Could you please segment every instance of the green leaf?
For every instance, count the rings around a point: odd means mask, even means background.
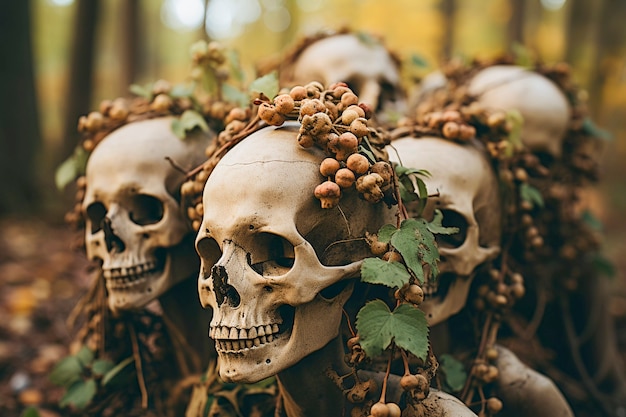
[[[196,86],[195,83],[192,82],[188,83],[183,83],[174,85],[169,93],[170,97],[175,98],[191,97],[192,96]]]
[[[514,109],[506,112],[506,120],[511,124],[511,130],[509,134],[508,140],[511,145],[505,151],[506,156],[512,156],[515,149],[518,149],[523,146],[521,138],[522,129],[524,121],[522,114],[518,110]]]
[[[438,358],[439,362],[439,369],[445,374],[445,382],[449,389],[454,392],[460,391],[464,386],[467,378],[467,374],[462,363],[449,354],[443,354]]]
[[[429,66],[428,61],[422,56],[418,54],[414,53],[410,56],[410,64],[418,68],[428,68]]]
[[[83,346],[77,354],[75,355],[80,362],[83,367],[89,366],[93,360],[94,358],[94,352],[87,347],[88,346]]]
[[[110,371],[114,367],[114,363],[111,361],[107,359],[98,359],[93,362],[92,367],[92,373],[98,376],[103,376]]]
[[[138,96],[143,97],[147,99],[152,99],[152,84],[147,84],[143,86],[137,84],[133,84],[129,87],[129,91],[134,94]]]
[[[590,211],[589,210],[585,210],[582,214],[582,218],[583,222],[589,226],[592,230],[598,231],[602,231],[603,229],[603,225],[601,221]]]
[[[272,98],[276,96],[279,90],[278,74],[277,71],[272,71],[272,72],[254,80],[250,85],[248,91],[251,93],[262,93],[269,98]]]
[[[223,98],[227,101],[235,104],[240,107],[248,107],[251,100],[249,95],[247,93],[243,92],[229,84],[222,84],[222,94]]]
[[[596,253],[592,260],[592,264],[595,270],[605,276],[609,278],[614,278],[617,273],[615,265],[608,259],[601,254],[600,253]]]
[[[361,340],[361,344],[367,355],[373,358],[379,355],[394,342],[400,347],[423,359],[427,356],[428,348],[428,326],[424,313],[413,305],[407,304],[401,304],[392,313],[382,300],[372,300],[360,309],[357,315],[356,327]]]
[[[376,158],[372,151],[362,145],[359,145],[358,150],[358,152],[366,157],[369,161],[369,162],[373,164],[376,163]]]
[[[135,366],[129,366],[134,364],[134,359],[132,356],[125,359],[116,365],[109,371],[105,374],[101,382],[103,386],[110,385],[115,385],[119,383],[123,383],[123,380],[128,376],[128,372]]]
[[[206,132],[210,129],[209,128],[203,116],[198,112],[194,110],[189,109],[184,111],[180,119],[186,131],[190,131],[198,127],[202,130]]]
[[[40,417],[39,410],[36,408],[31,406],[23,410],[23,411],[20,415],[20,417]]]
[[[398,177],[399,181],[399,187],[402,201],[409,202],[417,200],[419,198],[415,192],[413,181],[407,176]]]
[[[384,224],[379,230],[377,235],[378,237],[378,241],[384,243],[388,243],[390,242],[393,235],[398,229],[394,226],[390,224]]]
[[[74,383],[67,391],[61,400],[59,405],[63,408],[70,405],[79,410],[84,409],[91,401],[96,394],[97,386],[95,380],[91,379],[86,380],[80,380]]]
[[[67,356],[57,363],[52,370],[49,376],[49,379],[53,384],[67,387],[76,381],[79,380],[82,374],[83,370],[81,363],[76,356]]]
[[[459,232],[459,227],[447,227],[442,225],[443,217],[443,213],[438,208],[434,212],[434,217],[431,222],[427,223],[427,227],[429,231],[430,231],[434,234],[442,234],[449,235],[454,234]]]
[[[417,219],[406,219],[402,221],[400,230],[392,236],[391,243],[401,254],[407,267],[414,273],[420,283],[424,283],[424,277],[423,264],[429,264],[433,278],[438,275],[438,270],[437,263],[439,259],[439,254],[434,237],[428,228],[428,223],[422,218]]]
[[[533,207],[537,207],[542,208],[544,204],[543,198],[540,192],[536,188],[532,186],[527,183],[522,183],[519,190],[520,196],[523,200],[527,201],[533,205]]]
[[[63,190],[69,183],[73,181],[79,176],[84,174],[88,156],[88,154],[82,146],[77,146],[74,150],[73,154],[60,164],[55,173],[55,182],[58,190]]]
[[[613,139],[613,135],[609,132],[599,127],[595,124],[591,118],[587,117],[583,120],[582,130],[586,133],[591,136],[599,138],[608,141]]]
[[[180,119],[176,118],[174,118],[173,120],[172,118],[171,126],[170,126],[172,131],[178,138],[182,140],[186,137],[186,133],[183,124]]]
[[[405,266],[399,262],[388,262],[378,258],[368,258],[363,261],[361,268],[361,281],[372,284],[379,284],[387,286],[391,288],[400,287],[409,281],[410,275]]]
[[[232,49],[227,49],[226,53],[229,64],[230,72],[230,77],[239,83],[243,82],[245,77],[244,72],[240,63],[239,54],[236,50]]]

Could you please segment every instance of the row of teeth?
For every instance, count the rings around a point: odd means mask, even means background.
[[[238,329],[234,327],[221,326],[217,327],[210,327],[209,336],[216,340],[216,349],[219,351],[238,351],[255,347],[259,347],[263,344],[271,342],[276,338],[279,331],[279,325],[276,323],[253,327],[249,329]]]
[[[147,262],[147,263],[130,267],[112,268],[103,270],[104,279],[110,280],[113,288],[126,286],[130,283],[144,279],[149,275],[157,272],[156,262]]]

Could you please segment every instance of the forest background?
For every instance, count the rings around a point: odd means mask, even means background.
[[[320,30],[347,27],[380,35],[404,63],[404,79],[408,86],[438,67],[444,59],[452,57],[491,57],[506,51],[524,51],[549,63],[565,61],[571,65],[575,80],[588,91],[591,114],[596,124],[611,134],[601,154],[601,182],[592,190],[591,209],[604,225],[604,252],[615,267],[610,304],[618,329],[618,342],[623,353],[626,347],[626,171],[626,0],[151,0],[19,0],[0,3],[0,237],[0,316],[9,318],[0,322],[0,399],[16,386],[16,374],[34,379],[33,361],[45,357],[49,362],[62,355],[68,335],[63,323],[71,307],[87,286],[85,257],[70,250],[72,234],[62,217],[73,205],[73,190],[59,191],[54,182],[55,168],[71,154],[79,139],[76,129],[78,118],[96,108],[101,100],[128,95],[129,84],[136,83],[141,85],[164,78],[174,83],[185,82],[190,70],[189,46],[199,39],[217,40],[238,53],[248,81],[255,79],[254,66],[263,60],[277,57],[302,36]],[[28,365],[13,361],[15,349],[22,350],[20,359]],[[36,402],[37,398],[26,398],[21,405]],[[33,330],[42,332],[34,337]]]

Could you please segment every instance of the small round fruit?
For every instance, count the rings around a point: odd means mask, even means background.
[[[389,248],[389,244],[384,242],[380,242],[377,238],[372,240],[370,244],[370,249],[372,253],[376,256],[381,256],[388,252]]]
[[[487,349],[486,348],[485,357],[490,361],[496,361],[499,355],[497,349],[491,347]]]
[[[320,172],[322,176],[326,177],[333,176],[341,167],[340,162],[333,158],[325,158],[320,165]]]
[[[295,105],[294,99],[288,94],[281,94],[274,98],[274,103],[276,110],[280,113],[285,115],[289,113],[294,109]]]
[[[389,414],[389,410],[385,403],[379,402],[377,402],[371,406],[370,413],[371,417],[388,417]]]
[[[361,137],[365,136],[369,134],[369,130],[367,124],[367,120],[364,118],[358,118],[354,120],[353,120],[350,125],[350,132],[351,132],[357,137]]]
[[[369,160],[365,156],[358,153],[354,153],[347,158],[346,164],[347,168],[356,174],[361,175],[367,173],[370,167]]]
[[[350,349],[350,350],[360,342],[360,338],[358,335],[348,339],[347,344],[348,349]]]
[[[289,94],[294,100],[299,101],[304,99],[307,98],[307,93],[306,89],[302,86],[295,86],[290,90]]]
[[[357,113],[359,118],[360,117],[365,118],[366,116],[365,110],[361,107],[360,108],[361,104],[365,104],[363,103],[358,104],[360,105],[352,105],[347,108],[344,112],[347,111],[353,111]]]
[[[460,130],[459,124],[455,122],[451,121],[445,123],[442,128],[442,133],[444,137],[450,139],[454,139],[458,138]]]
[[[311,148],[314,144],[314,139],[311,135],[304,133],[299,133],[297,137],[297,140],[300,146],[304,148]]]
[[[264,121],[270,125],[279,126],[283,124],[285,120],[284,116],[278,113],[274,107],[270,104],[264,101],[259,107],[258,112],[258,116]]]
[[[345,92],[341,97],[341,103],[344,109],[347,109],[349,106],[358,104],[358,97],[352,92]]]
[[[314,193],[315,197],[319,199],[321,203],[321,208],[331,208],[335,207],[338,203],[341,195],[340,187],[335,183],[331,181],[326,181],[315,188]]]
[[[358,113],[357,112],[353,110],[348,109],[343,112],[341,116],[341,120],[342,124],[346,125],[350,125],[353,121],[359,117],[360,117]]]
[[[391,402],[386,404],[389,412],[387,417],[401,417],[401,410],[398,404]]]
[[[386,184],[390,182],[393,175],[393,169],[389,163],[382,161],[378,161],[371,166],[371,172],[380,175],[383,179],[384,183]]]
[[[489,412],[495,414],[501,411],[503,407],[503,404],[501,400],[495,397],[492,397],[487,400],[487,408]]]
[[[388,251],[383,255],[382,259],[388,262],[401,262],[403,259],[401,255],[397,252],[393,251]]]
[[[247,112],[244,108],[236,107],[231,109],[225,119],[225,124],[228,124],[234,120],[244,121],[248,118]],[[217,102],[213,104],[221,104],[223,107],[223,103]]]
[[[424,294],[422,289],[419,285],[415,284],[411,284],[405,293],[405,299],[409,302],[419,306],[423,302],[424,298]]]
[[[317,99],[310,99],[302,102],[300,109],[300,114],[302,117],[306,115],[312,115],[316,113],[323,112],[325,111],[325,105],[321,100]]]
[[[348,188],[352,186],[355,182],[356,178],[354,172],[347,168],[341,168],[336,172],[335,177],[335,182],[342,188]]]

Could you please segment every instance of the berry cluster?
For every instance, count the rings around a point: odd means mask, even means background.
[[[520,273],[514,272],[510,272],[506,273],[494,268],[489,271],[489,280],[477,288],[473,303],[474,308],[479,311],[483,311],[487,308],[501,313],[513,305],[515,301],[521,299],[525,293],[524,278]]]
[[[358,98],[345,83],[335,83],[325,90],[320,82],[312,82],[304,86],[295,86],[288,92],[276,96],[272,102],[261,102],[258,109],[258,115],[267,124],[279,126],[289,119],[298,119],[301,124],[297,139],[299,144],[306,149],[317,145],[329,155],[320,165],[320,173],[328,179],[314,189],[315,197],[320,200],[322,208],[333,208],[338,204],[342,191],[354,186],[366,201],[376,203],[384,199],[386,192],[390,191],[393,177],[393,171],[382,148],[387,142],[380,132],[368,126],[368,120],[371,116],[371,111],[366,104],[358,102]]]

